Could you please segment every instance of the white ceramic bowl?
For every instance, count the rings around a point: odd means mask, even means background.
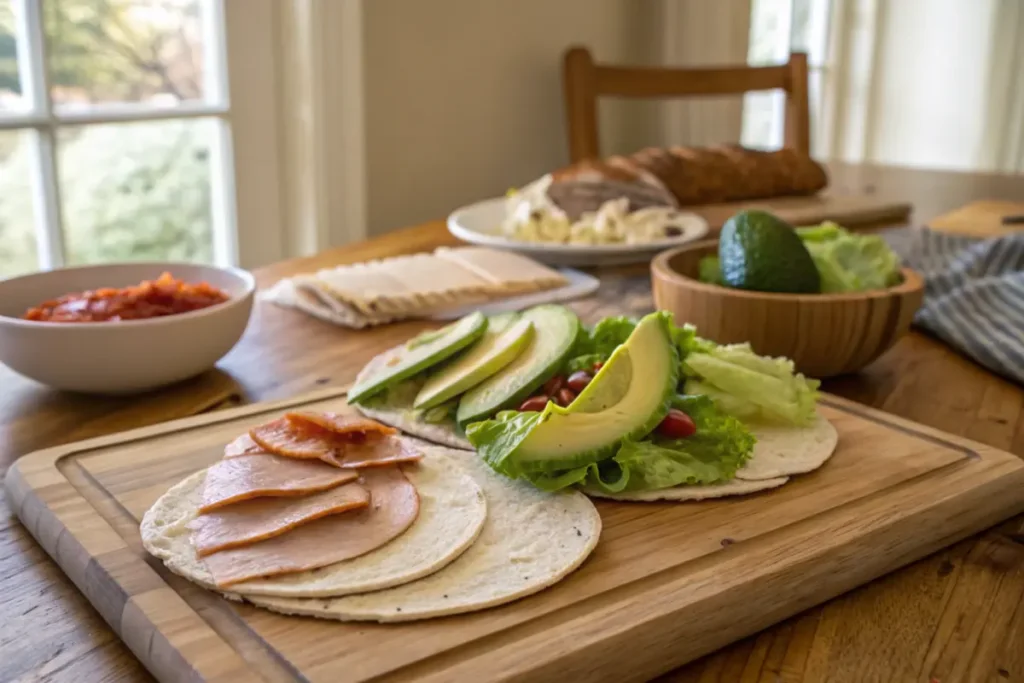
[[[644,244],[575,245],[517,241],[500,234],[500,227],[505,217],[505,198],[494,198],[475,203],[458,209],[449,216],[447,224],[450,233],[460,240],[474,244],[519,252],[536,260],[552,265],[585,266],[618,265],[622,264],[648,262],[659,252],[703,238],[709,231],[708,222],[697,214],[686,214],[685,222],[679,226],[685,231],[679,236]]]
[[[213,367],[241,338],[250,317],[255,286],[254,277],[243,270],[185,263],[145,262],[65,268],[0,281],[0,361],[19,374],[58,389],[97,394],[127,394],[153,389],[193,377]],[[197,311],[145,320],[86,323],[54,323],[21,320],[27,309],[66,294],[105,287],[123,287],[158,278],[165,271],[177,278],[192,283],[207,282],[229,294],[226,302]]]

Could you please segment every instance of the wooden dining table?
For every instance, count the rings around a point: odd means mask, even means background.
[[[952,683],[956,681],[1024,681],[1024,516],[1008,521],[665,675],[664,681],[709,682],[762,681],[852,683],[875,681]],[[372,355],[423,328],[426,323],[410,322],[351,332],[269,304],[259,304],[243,341],[212,372],[167,390],[130,398],[85,397],[51,391],[0,368],[0,475],[19,457],[38,449],[244,403],[287,397],[328,385],[346,385]],[[0,507],[0,681],[129,681],[150,679],[147,672],[19,523],[4,503]],[[861,373],[825,382],[827,391],[1024,457],[1024,392],[922,333],[913,332]],[[1024,214],[1024,178],[955,174],[837,165],[833,167],[834,184],[847,192],[886,193],[927,208],[916,217],[938,225],[999,227],[998,214],[1016,207]],[[260,286],[319,267],[426,250],[454,242],[440,220],[322,253],[256,270]],[[647,270],[642,266],[597,270],[602,283],[596,294],[571,305],[587,323],[609,314],[646,312],[653,307]],[[984,199],[944,218],[938,216],[974,199]]]

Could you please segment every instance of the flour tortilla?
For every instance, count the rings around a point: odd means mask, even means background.
[[[708,485],[687,485],[655,490],[625,492],[616,494],[608,493],[595,489],[585,489],[588,495],[620,501],[639,501],[643,502],[660,501],[696,501],[736,495],[744,495],[779,487],[788,482],[788,477],[777,478],[754,481],[745,481],[734,479],[723,483]]]
[[[750,426],[757,440],[751,459],[736,473],[736,479],[748,481],[761,481],[810,472],[819,468],[833,455],[838,442],[838,433],[834,426],[823,416],[818,414],[813,425],[806,427],[796,427],[761,424]]]
[[[466,552],[444,569],[423,579],[383,591],[324,600],[250,597],[251,602],[274,611],[347,621],[395,622],[458,614],[500,605],[532,594],[556,583],[579,566],[596,546],[601,528],[601,518],[591,502],[579,492],[544,493],[526,483],[511,480],[494,473],[474,454],[446,451],[470,464],[473,476],[482,487],[488,502],[487,520],[479,538]],[[428,460],[439,447],[423,447]]]
[[[413,409],[413,401],[426,380],[421,376],[403,382],[387,391],[383,396],[371,398],[369,406],[355,405],[356,409],[365,416],[396,428],[405,433],[448,447],[473,451],[473,447],[458,430],[455,420],[450,418],[438,423],[430,423],[423,420],[418,412]],[[358,375],[355,382],[357,384],[370,375],[384,362],[390,357],[392,350],[388,350],[371,359]]]
[[[751,459],[736,473],[736,478],[727,482],[710,485],[684,485],[661,490],[628,492],[617,494],[610,494],[597,489],[585,489],[588,495],[622,501],[654,501],[658,500],[693,501],[736,495],[744,495],[778,487],[788,482],[790,476],[810,472],[822,466],[833,454],[838,442],[838,434],[834,426],[820,413],[812,426],[798,427],[763,424],[750,425],[757,440]]]
[[[372,408],[356,405],[356,409],[365,416],[398,429],[403,432],[437,444],[467,451],[474,451],[473,447],[467,439],[459,434],[454,420],[447,420],[441,423],[428,423],[419,418],[416,412],[409,407],[380,407],[376,406]]]
[[[462,454],[449,450],[457,457],[449,457],[443,449],[432,449],[418,465],[402,467],[420,496],[419,515],[411,527],[396,539],[365,555],[318,569],[262,580],[247,581],[231,587],[233,594],[315,597],[329,595],[341,595],[384,589],[426,576],[444,567],[470,547],[484,527],[487,504],[481,489],[469,472]],[[158,500],[142,519],[141,532],[145,548],[165,563],[170,570],[206,588],[215,589],[212,575],[195,553],[187,525],[197,514],[205,477],[205,470],[191,476],[171,489]],[[407,440],[409,446],[422,450],[419,443]]]

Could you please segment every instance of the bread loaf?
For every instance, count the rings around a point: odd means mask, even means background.
[[[823,167],[805,154],[786,148],[770,152],[748,149],[738,145],[720,145],[706,148],[686,147],[646,148],[628,156],[614,156],[603,161],[587,160],[555,172],[548,193],[552,201],[574,218],[587,211],[596,211],[605,200],[627,196],[632,210],[654,205],[685,206],[785,196],[814,194],[827,186],[828,179]]]

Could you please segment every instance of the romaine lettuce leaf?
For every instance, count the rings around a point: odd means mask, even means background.
[[[753,352],[748,344],[735,344],[717,347],[707,352],[692,353],[683,360],[685,374],[692,378],[699,378],[700,382],[690,386],[691,391],[703,388],[706,395],[708,386],[719,394],[725,394],[755,404],[759,410],[759,417],[769,420],[797,425],[808,425],[814,420],[819,382],[796,372],[792,360],[759,356]],[[749,405],[721,400],[720,396],[712,393],[721,409],[744,419],[751,419]]]
[[[492,468],[507,476],[524,479],[543,490],[554,491],[580,484],[612,493],[628,490],[660,489],[683,484],[706,484],[729,480],[751,455],[755,438],[740,421],[718,409],[712,399],[706,396],[678,396],[673,399],[673,407],[683,410],[694,420],[698,432],[686,439],[665,439],[653,434],[640,441],[623,441],[612,459],[571,469],[548,473],[520,471],[508,456],[538,421],[539,413],[504,414],[498,419],[469,425],[466,435]]]
[[[509,457],[535,426],[539,423],[542,413],[533,412],[502,411],[492,419],[469,424],[466,428],[466,437],[489,466],[496,471],[513,478],[519,477],[522,473],[516,465],[514,460]]]
[[[724,286],[724,282],[721,275],[720,260],[718,256],[713,256],[709,255],[701,258],[699,262],[698,271],[698,279],[702,282]]]
[[[605,361],[618,346],[625,342],[639,322],[635,319],[624,316],[615,316],[602,319],[592,329],[584,331],[577,340],[566,366],[566,374],[582,370],[590,372],[596,363]]]
[[[834,223],[826,222],[818,226],[798,228],[797,232],[814,261],[821,278],[822,292],[862,291],[889,287],[899,280],[900,259],[882,238],[876,235],[867,235],[850,233]]]
[[[679,353],[681,359],[685,359],[688,354],[692,352],[709,352],[717,346],[714,342],[698,337],[696,327],[688,323],[682,326],[673,326],[672,336]]]
[[[726,393],[709,384],[698,379],[688,379],[684,384],[684,392],[689,395],[701,395],[709,397],[724,412],[741,420],[748,421],[758,420],[761,416],[761,408],[755,403],[743,398]]]
[[[566,366],[565,374],[568,375],[580,371],[584,371],[589,373],[593,373],[593,368],[597,363],[606,361],[608,357],[597,353],[589,353],[570,358]]]
[[[620,316],[602,319],[585,335],[581,335],[566,366],[566,374],[581,371],[591,372],[594,365],[599,362],[605,362],[615,349],[627,339],[637,324],[635,319]],[[671,323],[670,313],[663,312],[664,315],[669,316],[673,341],[682,359],[691,351],[707,351],[715,347],[714,343],[697,336],[695,327],[689,324],[677,326]]]
[[[733,479],[737,470],[751,457],[755,439],[748,429],[737,419],[719,410],[708,396],[676,396],[672,406],[690,415],[698,429],[693,436],[682,439],[666,439],[654,434],[642,441],[625,441],[613,459],[624,475],[625,482],[616,481],[617,490],[609,489],[604,479],[588,476],[587,485],[611,492],[661,489],[684,484],[709,484]]]

